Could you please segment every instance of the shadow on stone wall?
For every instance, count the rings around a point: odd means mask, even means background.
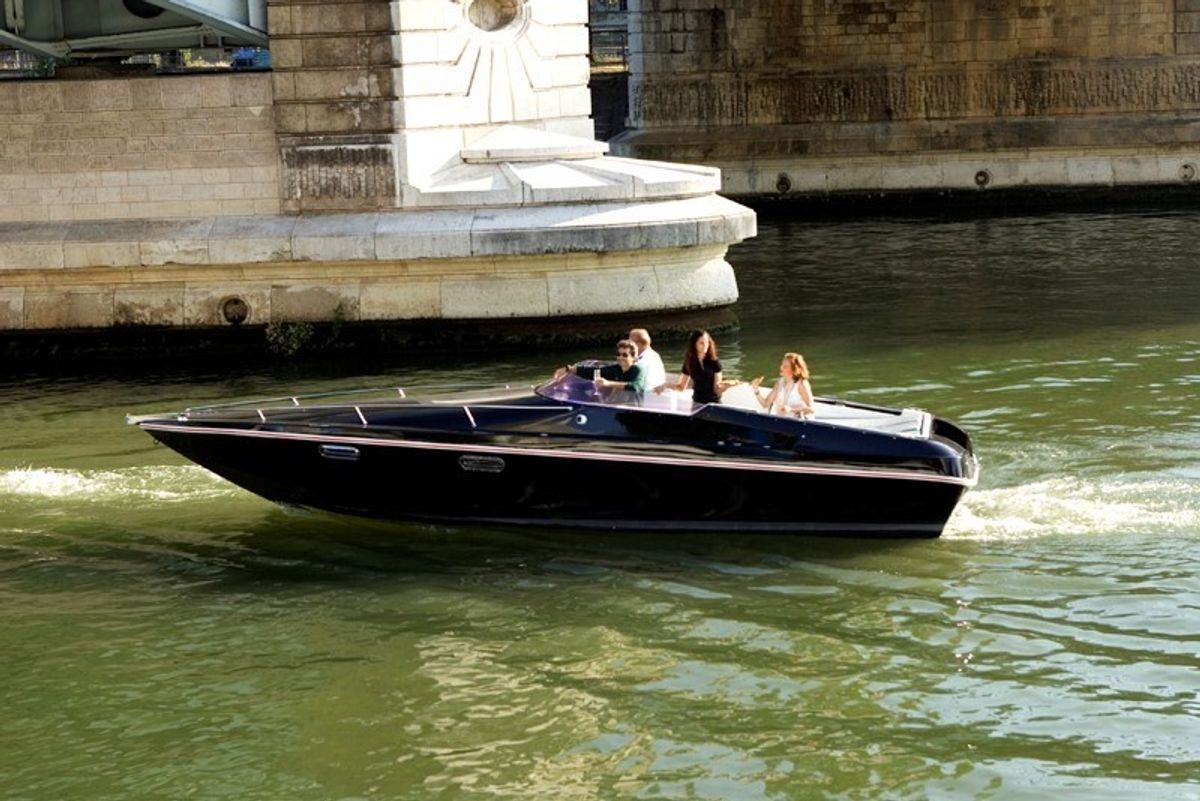
[[[532,346],[549,350],[593,345],[606,350],[633,327],[652,326],[658,339],[680,338],[698,327],[722,333],[737,329],[737,316],[730,307],[659,314],[616,315],[572,319],[569,324],[560,319],[525,319],[466,321],[429,321],[398,323],[320,323],[300,322],[215,329],[186,329],[149,326],[66,330],[0,331],[0,364],[38,374],[49,368],[82,373],[124,365],[129,368],[183,366],[183,370],[213,365],[246,365],[337,362],[374,364],[381,358],[405,359],[473,353],[485,354]]]

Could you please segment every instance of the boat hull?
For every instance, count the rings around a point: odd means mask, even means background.
[[[583,449],[498,437],[489,441],[419,440],[399,434],[393,437],[341,436],[299,431],[273,431],[162,423],[142,426],[160,442],[236,484],[269,500],[347,514],[390,519],[645,531],[721,531],[889,537],[937,537],[968,484],[953,478],[870,468],[826,467],[720,458],[680,452],[650,458],[609,445]]]

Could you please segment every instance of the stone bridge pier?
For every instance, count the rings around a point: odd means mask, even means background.
[[[1193,0],[629,0],[630,128],[613,142],[614,152],[645,158],[669,158],[721,167],[724,193],[745,197],[828,196],[901,192],[995,192],[999,190],[1078,190],[1092,193],[1115,187],[1180,187],[1200,180],[1200,3]]]
[[[11,334],[85,332],[77,341],[89,345],[107,328],[123,337],[183,331],[240,331],[244,342],[262,342],[272,327],[321,325],[377,343],[374,333],[412,328],[433,336],[458,330],[523,333],[538,327],[567,340],[594,324],[628,331],[630,319],[659,330],[670,317],[722,312],[738,299],[736,276],[725,256],[730,245],[755,234],[754,212],[720,196],[720,173],[712,168],[615,158],[594,138],[588,89],[588,12],[585,0],[272,0],[265,6],[273,72],[184,75],[144,74],[0,82],[0,345]]]

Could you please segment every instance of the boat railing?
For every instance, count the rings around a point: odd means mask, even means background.
[[[327,403],[337,399],[348,399],[365,395],[378,396],[371,400],[375,403],[390,403],[396,400],[412,400],[427,393],[462,394],[472,394],[471,398],[423,397],[423,401],[434,404],[460,405],[467,402],[478,403],[504,399],[508,394],[494,395],[500,393],[524,392],[531,390],[534,385],[508,384],[481,387],[461,384],[436,384],[430,385],[367,387],[251,399],[187,407],[181,414],[188,415],[200,415],[228,411],[262,409],[297,408],[318,409],[371,404]],[[483,397],[473,397],[479,393],[485,393]]]
[[[362,426],[370,425],[367,414],[381,406],[390,406],[399,400],[436,407],[460,408],[473,429],[478,425],[470,407],[485,405],[489,409],[544,411],[555,407],[544,404],[506,404],[497,402],[522,396],[537,385],[505,384],[480,387],[460,384],[412,385],[407,388],[397,386],[361,388],[243,400],[189,407],[181,412],[170,415],[126,415],[126,421],[132,425],[172,416],[179,420],[238,412],[256,414],[260,423],[266,423],[279,412],[300,409],[310,412],[339,411],[353,411]],[[369,399],[355,403],[352,399],[369,394]],[[443,393],[441,397],[429,396],[430,393]]]

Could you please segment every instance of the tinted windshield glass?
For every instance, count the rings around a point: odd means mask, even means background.
[[[691,414],[703,406],[691,401],[690,397],[669,390],[659,394],[653,392],[635,393],[629,391],[597,388],[593,381],[568,373],[537,388],[536,393],[544,398],[574,404],[612,406],[647,409],[678,414]]]

